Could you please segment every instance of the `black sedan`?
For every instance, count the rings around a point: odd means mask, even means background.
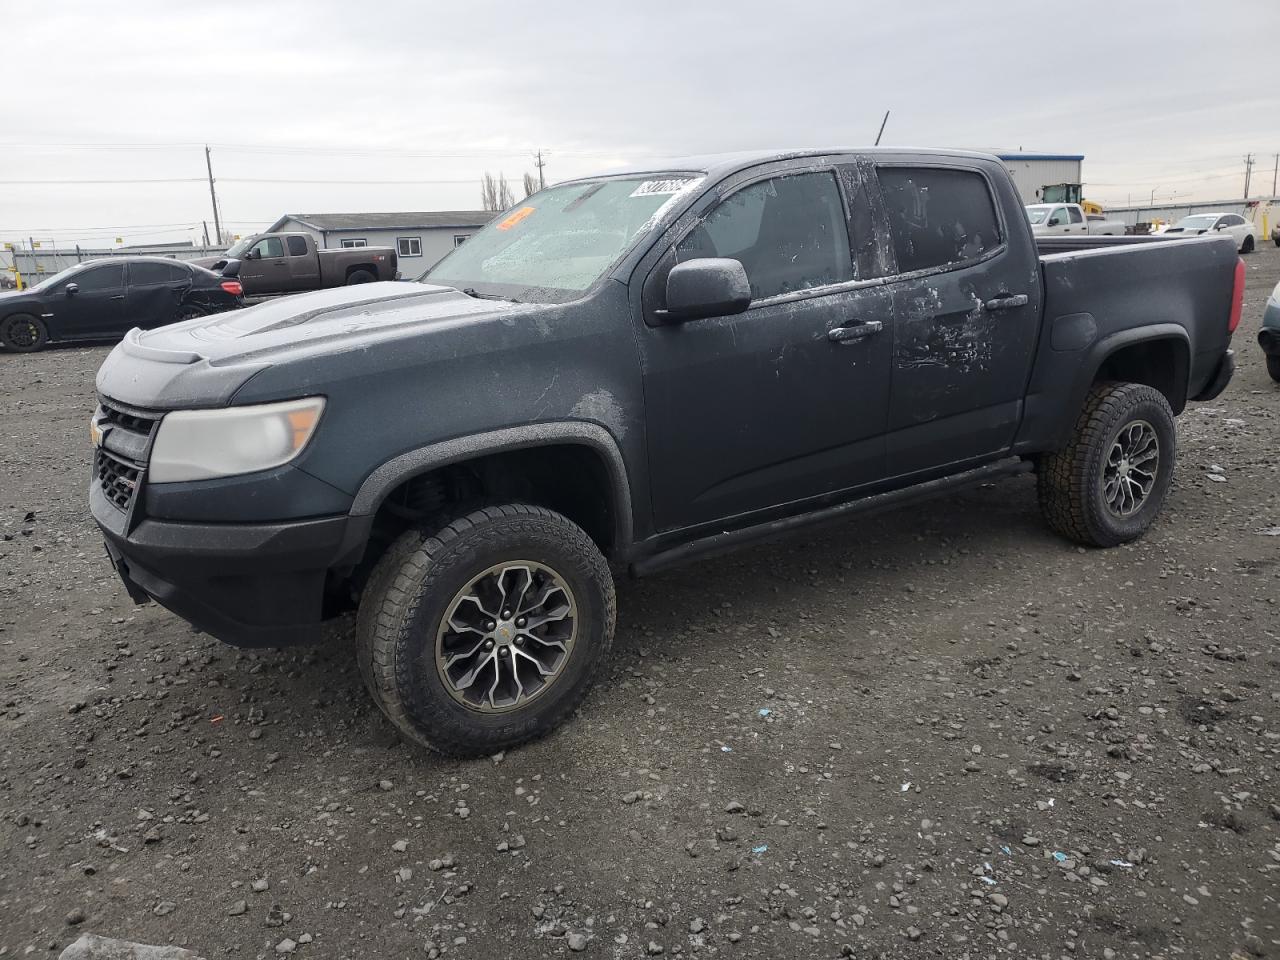
[[[133,327],[149,328],[243,306],[243,291],[239,281],[178,260],[155,257],[130,257],[91,261],[70,268],[24,290],[0,294],[0,345],[9,351],[30,352],[56,341],[99,340],[118,337]]]

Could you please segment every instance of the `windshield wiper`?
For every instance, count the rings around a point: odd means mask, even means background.
[[[521,302],[515,298],[500,296],[501,295],[481,293],[474,288],[469,287],[460,289],[462,293],[470,297],[478,299],[492,300],[516,303]]]

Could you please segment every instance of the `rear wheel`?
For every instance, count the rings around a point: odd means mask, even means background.
[[[0,322],[0,345],[13,352],[33,352],[42,348],[48,341],[47,328],[41,319],[29,314],[15,314]]]
[[[1041,458],[1037,480],[1039,501],[1044,518],[1057,533],[1083,544],[1108,548],[1137,538],[1147,531],[1162,507],[1172,479],[1175,461],[1175,428],[1173,415],[1165,396],[1148,385],[1128,383],[1101,383],[1092,387],[1067,448]]]
[[[174,317],[174,322],[178,322],[203,317],[208,315],[208,311],[202,307],[192,304],[183,304],[178,307]]]
[[[1280,355],[1267,355],[1266,360],[1267,370],[1272,379],[1277,382],[1280,382]]]
[[[582,701],[610,650],[615,622],[615,588],[604,557],[586,534],[566,517],[540,507],[511,504],[475,510],[430,535],[413,533],[402,536],[378,562],[363,595],[357,619],[357,659],[376,703],[405,737],[432,750],[463,756],[493,753],[546,734],[560,724]]]
[[[375,275],[367,270],[359,269],[351,272],[347,278],[347,285],[352,285],[376,281]]]
[[[1255,242],[1253,236],[1250,235],[1245,238],[1241,248],[1241,253],[1245,254],[1252,253],[1255,248]]]

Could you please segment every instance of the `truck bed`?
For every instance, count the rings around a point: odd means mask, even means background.
[[[1082,396],[1094,371],[1087,363],[1089,355],[1122,346],[1131,330],[1159,328],[1173,350],[1186,348],[1190,363],[1184,395],[1193,399],[1212,379],[1231,338],[1228,328],[1237,255],[1232,239],[1219,236],[1170,241],[1159,237],[1038,237],[1037,241],[1044,291],[1044,323],[1026,403],[1023,431],[1035,434],[1038,425],[1054,421],[1063,398]],[[1063,362],[1074,355],[1080,363]]]

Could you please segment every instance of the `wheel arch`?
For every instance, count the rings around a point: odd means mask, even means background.
[[[633,527],[631,492],[626,466],[618,444],[604,427],[587,421],[554,421],[512,427],[459,437],[409,450],[377,467],[363,482],[357,491],[350,512],[352,517],[372,520],[391,493],[415,478],[447,467],[478,463],[506,454],[515,454],[523,451],[576,449],[591,455],[599,467],[607,486],[609,530],[607,555],[623,557],[632,543]]]
[[[1056,432],[1056,447],[1060,448],[1068,442],[1077,417],[1092,386],[1100,381],[1111,380],[1147,384],[1162,393],[1176,416],[1184,410],[1188,398],[1191,358],[1190,340],[1184,327],[1173,323],[1161,323],[1116,332],[1097,341],[1080,364],[1080,372],[1074,385],[1070,404],[1065,407]]]

